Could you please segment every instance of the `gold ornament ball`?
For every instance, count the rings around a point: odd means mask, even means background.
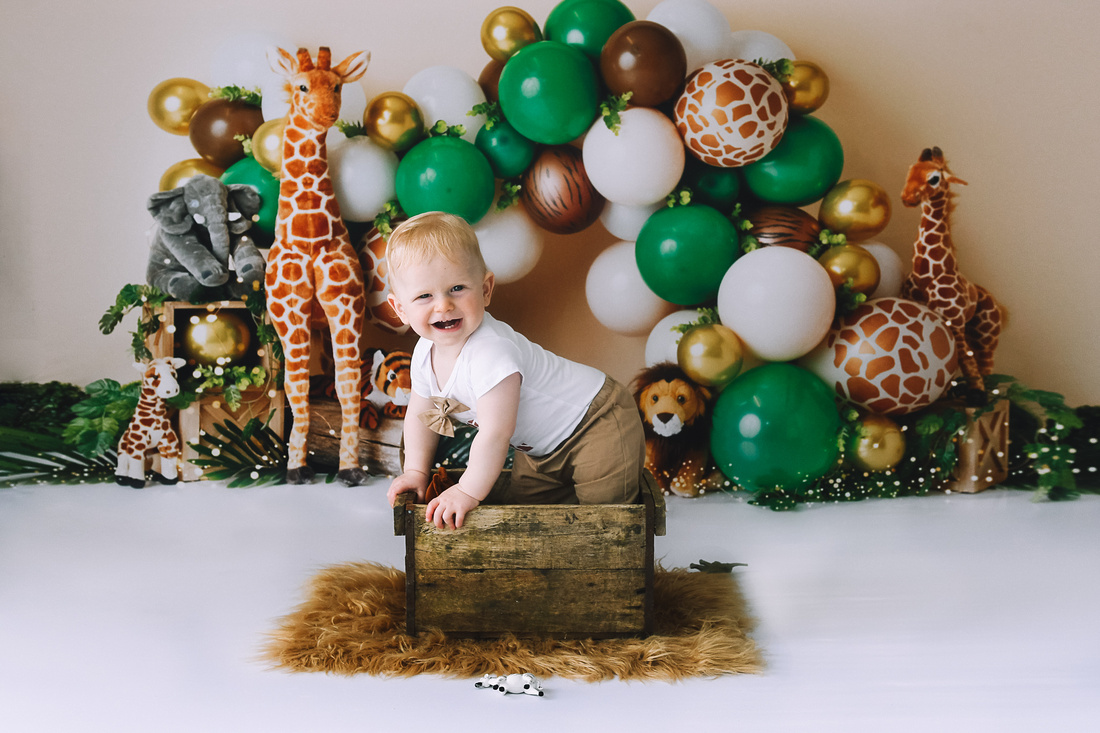
[[[172,78],[157,84],[149,95],[147,103],[148,114],[157,126],[166,131],[178,135],[188,135],[190,121],[198,107],[209,100],[210,89],[205,84],[188,78]]]
[[[543,36],[534,18],[528,13],[520,8],[508,6],[493,10],[485,19],[481,28],[481,42],[488,55],[498,61],[506,61],[523,47],[542,40]]]
[[[851,179],[837,184],[827,192],[820,205],[818,218],[823,227],[835,233],[843,233],[849,242],[857,242],[869,240],[881,232],[888,225],[891,215],[891,206],[889,197],[883,187],[872,181],[865,179]]]
[[[257,129],[252,138],[252,149],[255,160],[268,171],[278,174],[281,169],[283,142],[283,136],[286,125],[286,117],[265,122]]]
[[[870,294],[876,289],[880,281],[881,273],[877,260],[867,249],[854,244],[847,244],[832,247],[819,256],[818,260],[826,270],[834,286],[839,287],[847,283],[854,293]]]
[[[869,472],[881,472],[892,468],[898,464],[904,456],[906,447],[905,437],[898,425],[886,416],[873,414],[863,417],[859,422],[856,433],[849,446],[848,460],[855,466]]]
[[[189,362],[193,361],[200,365],[211,366],[229,366],[239,361],[247,356],[251,342],[251,335],[248,327],[241,317],[225,310],[214,313],[206,313],[192,317],[184,331],[181,346],[182,355]]]
[[[740,373],[744,356],[744,349],[740,339],[734,331],[722,324],[706,324],[691,329],[681,337],[677,350],[677,360],[680,367],[691,379],[701,385],[721,388],[730,382]]]
[[[820,66],[813,62],[802,60],[795,60],[793,64],[793,70],[786,84],[789,104],[791,113],[803,115],[812,113],[822,106],[828,98],[829,92],[829,79]]]
[[[200,174],[218,178],[224,173],[224,169],[218,167],[201,158],[194,158],[181,161],[169,167],[162,176],[159,182],[159,191],[168,191],[183,185],[193,177]]]
[[[369,138],[374,142],[385,149],[397,152],[403,152],[418,142],[424,135],[425,127],[422,113],[415,100],[402,92],[384,92],[371,99],[363,113],[363,124]]]

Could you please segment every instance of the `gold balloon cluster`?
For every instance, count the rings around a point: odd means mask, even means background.
[[[267,170],[277,175],[281,173],[283,137],[287,121],[285,117],[264,122],[254,133],[252,139],[252,152],[256,161]]]
[[[422,138],[425,132],[425,125],[422,112],[416,102],[404,93],[392,91],[378,94],[368,104],[363,114],[363,124],[369,138],[379,146],[394,152],[402,152],[410,148]]]
[[[897,423],[883,415],[872,414],[861,417],[848,448],[847,457],[850,463],[868,472],[880,472],[888,470],[897,465],[905,455],[906,443],[904,435]]]
[[[156,125],[169,133],[180,135],[188,135],[190,121],[196,110],[209,99],[210,89],[205,84],[188,78],[171,78],[156,85],[148,97],[147,106],[148,113]]]
[[[856,178],[838,183],[829,190],[821,202],[818,217],[822,225],[834,233],[844,234],[849,242],[857,242],[869,240],[884,230],[889,222],[891,214],[890,197],[881,185],[869,180]]]
[[[183,185],[191,178],[197,175],[207,175],[218,179],[225,171],[201,158],[194,158],[181,161],[174,164],[165,171],[159,182],[159,191],[168,191]]]
[[[813,62],[802,60],[795,60],[793,64],[793,69],[786,83],[786,91],[791,113],[803,115],[812,113],[822,106],[828,98],[829,92],[829,79],[820,66]]]
[[[835,288],[847,284],[853,293],[871,294],[878,286],[880,281],[881,273],[878,262],[871,252],[856,244],[847,244],[832,247],[819,256],[818,260],[826,270]]]
[[[192,316],[182,335],[180,346],[182,355],[190,362],[206,366],[228,366],[238,362],[248,356],[251,343],[251,333],[245,321],[239,316],[231,312],[224,310],[200,316]]]
[[[481,28],[481,42],[488,55],[495,60],[505,62],[521,48],[544,39],[542,33],[536,22],[530,14],[519,8],[508,6],[493,10],[485,19]]]
[[[726,326],[716,323],[696,326],[684,333],[679,342],[677,350],[677,360],[680,367],[689,378],[701,385],[719,388],[723,387],[737,377],[741,370],[744,356],[744,348],[737,334]]]

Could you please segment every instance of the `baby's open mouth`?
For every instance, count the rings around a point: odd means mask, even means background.
[[[442,321],[432,324],[435,329],[447,331],[453,330],[459,327],[461,323],[461,319],[454,319],[452,320]]]

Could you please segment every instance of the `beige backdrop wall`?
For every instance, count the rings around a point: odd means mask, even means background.
[[[759,29],[780,36],[800,58],[817,61],[831,77],[832,95],[818,115],[838,133],[846,153],[844,176],[875,179],[893,194],[894,219],[880,238],[909,260],[918,218],[897,199],[908,166],[923,147],[939,145],[969,186],[961,190],[953,226],[965,274],[992,290],[1012,313],[996,366],[1036,387],[1059,391],[1073,404],[1100,404],[1097,277],[1100,273],[1098,186],[1100,96],[1093,89],[1100,58],[1094,35],[1100,27],[1100,4],[1052,0],[1044,3],[934,0],[866,0],[741,2],[714,0],[735,29]],[[103,337],[96,322],[124,283],[143,281],[150,221],[144,205],[167,166],[195,155],[186,138],[159,131],[145,113],[147,95],[159,81],[178,76],[209,80],[212,54],[226,43],[254,32],[281,39],[291,46],[330,45],[337,59],[365,47],[374,57],[362,84],[366,96],[401,88],[414,73],[428,66],[448,63],[476,77],[488,60],[478,40],[481,21],[500,1],[336,0],[308,4],[279,0],[96,3],[47,0],[6,5],[0,59],[6,72],[0,125],[0,380],[63,380],[83,385],[102,377],[131,380],[125,330]],[[493,311],[551,349],[602,368],[626,381],[642,366],[645,338],[608,333],[589,313],[584,296],[584,277],[596,255],[615,240],[598,224],[578,236],[546,236],[544,255],[530,276],[499,288]],[[516,2],[543,24],[555,0]],[[627,5],[643,19],[656,0],[630,0]]]

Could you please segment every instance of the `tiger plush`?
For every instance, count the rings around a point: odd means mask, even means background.
[[[402,351],[394,351],[387,353],[379,349],[375,351],[369,373],[364,375],[361,400],[361,411],[360,426],[376,430],[382,417],[401,419],[405,416],[411,390],[410,353]]]

